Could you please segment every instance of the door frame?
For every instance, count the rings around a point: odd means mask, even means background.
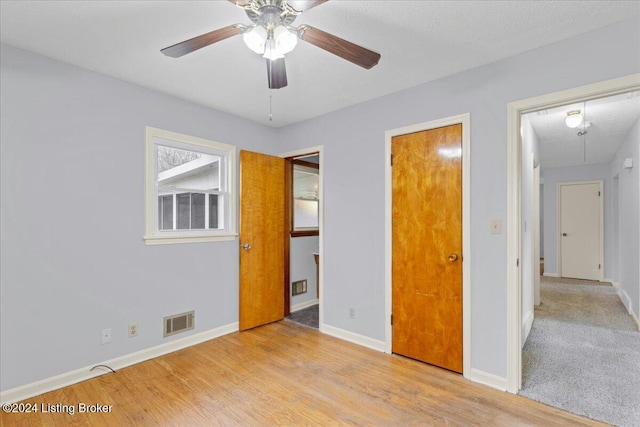
[[[507,392],[516,393],[521,389],[522,375],[522,315],[521,296],[522,290],[520,260],[522,251],[521,211],[522,182],[521,177],[522,150],[521,129],[521,115],[536,111],[628,92],[640,90],[640,73],[617,78],[517,101],[508,104],[508,123],[507,154],[508,158],[507,205],[508,212],[507,223],[507,281],[506,285],[507,301],[506,331],[507,335]]]
[[[320,205],[319,214],[319,230],[318,234],[319,240],[319,263],[318,267],[319,275],[317,286],[319,291],[319,331],[324,333],[323,309],[324,289],[323,280],[324,276],[323,272],[324,260],[324,173],[324,145],[320,145],[282,153],[277,156],[285,158],[298,157],[317,153],[319,157],[318,196]],[[285,260],[289,272],[284,272],[288,282],[289,280],[290,264],[288,260]],[[286,282],[285,287],[290,294],[290,283]],[[287,238],[291,238],[287,229]],[[285,248],[288,248],[288,243]]]
[[[560,228],[562,223],[561,221],[562,217],[561,188],[566,185],[593,184],[598,184],[600,193],[599,202],[599,214],[600,218],[599,225],[599,263],[601,267],[598,280],[602,281],[604,277],[604,190],[603,192],[604,182],[601,180],[590,180],[586,181],[566,182],[557,182],[557,222],[558,226],[557,249],[557,271],[558,277],[562,277],[562,239],[559,237],[561,232]]]
[[[463,377],[471,377],[471,321],[470,312],[471,285],[470,266],[471,260],[470,239],[471,235],[470,224],[470,208],[471,204],[470,191],[470,134],[470,112],[458,115],[385,131],[385,232],[385,341],[384,352],[392,354],[392,327],[391,323],[392,305],[392,178],[391,155],[391,142],[393,137],[406,134],[430,130],[451,125],[462,124],[462,256],[462,281],[463,295],[462,299],[463,327]]]

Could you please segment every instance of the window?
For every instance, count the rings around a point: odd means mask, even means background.
[[[149,127],[146,127],[146,229],[145,240],[147,244],[183,243],[203,241],[232,240],[236,237],[234,186],[235,172],[235,147],[220,143]]]
[[[299,236],[318,235],[319,219],[319,200],[318,196],[319,180],[319,164],[312,162],[318,156],[312,156],[305,160],[295,159],[293,162],[293,220],[291,235],[295,237]]]

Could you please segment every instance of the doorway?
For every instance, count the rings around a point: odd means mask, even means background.
[[[470,360],[470,278],[469,273],[470,251],[470,179],[469,170],[470,114],[457,116],[387,131],[385,148],[386,152],[385,231],[385,294],[387,318],[385,340],[385,351],[389,353],[396,352],[462,373],[467,377],[471,377]],[[457,324],[458,334],[455,338],[447,332],[444,323],[436,319],[425,320],[430,328],[439,330],[434,335],[450,340],[457,348],[456,364],[438,361],[439,356],[448,352],[442,346],[438,355],[425,357],[413,351],[427,345],[428,331],[411,331],[408,326],[407,308],[413,313],[421,311],[419,306],[411,308],[402,302],[408,299],[403,295],[404,291],[436,300],[435,295],[438,291],[431,292],[418,283],[409,290],[402,290],[399,285],[401,270],[398,263],[394,269],[394,259],[402,255],[403,249],[415,246],[420,239],[414,239],[410,236],[402,237],[400,229],[394,229],[394,209],[398,210],[397,202],[403,198],[394,190],[394,168],[397,166],[411,170],[412,156],[396,152],[397,147],[404,145],[408,148],[415,144],[429,144],[428,140],[445,141],[443,146],[432,148],[430,152],[437,158],[458,161],[459,179],[456,191],[459,205],[459,216],[456,247],[452,242],[439,248],[440,253],[431,257],[436,272],[450,271],[461,279]],[[428,218],[416,212],[407,212],[406,221],[401,221],[403,212],[396,212],[396,222],[405,222],[416,229],[432,230],[446,230],[450,224],[438,222],[436,217]],[[424,174],[418,173],[416,180],[428,185],[427,181],[432,180],[432,188],[437,187],[440,178],[447,175],[436,172]],[[446,310],[444,302],[441,307],[432,306],[431,313]],[[424,202],[431,206],[437,205],[436,199]],[[433,237],[432,243],[444,242],[438,237]],[[396,161],[403,163],[402,156],[408,163],[401,167]],[[451,295],[444,293],[440,295],[446,299]],[[412,135],[417,138],[418,142],[412,141]],[[454,131],[449,136],[447,130]],[[434,346],[446,345],[442,342]],[[413,218],[414,213],[420,217]]]
[[[522,383],[522,353],[521,348],[523,341],[522,318],[522,270],[521,262],[527,262],[522,257],[522,241],[523,237],[521,204],[522,186],[522,160],[521,119],[522,115],[533,112],[542,111],[555,107],[593,100],[640,90],[640,80],[638,74],[611,80],[512,103],[508,107],[508,208],[508,222],[507,226],[508,240],[507,251],[509,255],[507,266],[507,379],[509,392],[516,393],[520,390]],[[545,248],[545,276],[547,269],[548,254]],[[549,186],[545,175],[545,192]],[[547,236],[544,237],[547,247]]]
[[[281,154],[288,162],[289,175],[287,183],[289,206],[289,216],[287,238],[288,245],[286,254],[288,283],[285,298],[286,320],[317,329],[322,330],[322,294],[321,290],[323,207],[323,146],[317,146]]]
[[[278,157],[245,151],[240,151],[240,330],[246,330],[282,319],[290,313],[292,287],[290,281],[291,273],[290,254],[294,204],[290,187],[295,159],[311,155],[315,156],[318,163],[316,186],[316,216],[317,226],[314,231],[306,227],[300,235],[315,235],[317,245],[315,251],[321,261],[322,245],[322,230],[323,218],[321,201],[323,192],[323,180],[322,169],[319,165],[323,157],[323,147],[319,146],[304,150],[283,154]],[[314,286],[312,290],[321,285],[321,264],[319,260],[317,265],[309,274],[313,279]],[[322,313],[319,309],[319,328],[322,329]],[[314,265],[316,257],[313,252],[308,255]]]

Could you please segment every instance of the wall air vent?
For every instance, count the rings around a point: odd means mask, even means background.
[[[292,294],[293,296],[308,292],[307,291],[307,280],[302,280],[298,281],[294,281],[292,284]]]
[[[163,321],[164,325],[164,332],[163,336],[165,337],[177,334],[185,331],[194,329],[195,311],[191,311],[183,313],[164,317]]]

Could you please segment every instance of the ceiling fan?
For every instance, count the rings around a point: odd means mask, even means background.
[[[253,25],[234,24],[190,39],[162,49],[162,53],[168,56],[177,58],[230,37],[242,34],[245,42],[250,49],[266,58],[269,89],[277,89],[287,86],[287,79],[284,56],[294,48],[298,39],[305,41],[364,68],[369,69],[376,65],[380,58],[380,54],[308,25],[290,26],[298,15],[329,0],[295,1],[291,0],[227,0],[245,10]]]

